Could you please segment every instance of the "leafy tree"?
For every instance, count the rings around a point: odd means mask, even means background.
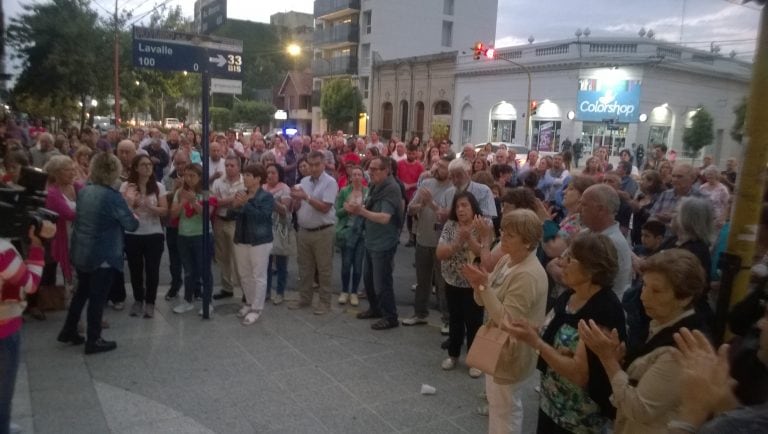
[[[735,116],[734,122],[730,131],[730,134],[733,139],[734,140],[740,143],[742,142],[745,131],[745,125],[747,105],[748,101],[745,97],[741,102],[741,103],[736,106],[733,111]]]
[[[229,128],[232,124],[232,114],[230,110],[225,108],[217,107],[210,107],[209,112],[212,125],[214,130],[225,130]]]
[[[325,83],[322,90],[320,105],[323,117],[328,120],[328,126],[330,130],[335,130],[339,129],[348,130],[348,123],[355,121],[358,117],[359,113],[365,110],[360,92],[349,80],[341,79],[334,79]]]
[[[232,122],[241,122],[258,125],[264,130],[269,126],[270,121],[276,110],[275,107],[268,103],[260,101],[242,101],[235,103],[232,112]]]
[[[683,144],[685,149],[690,157],[694,159],[701,149],[711,144],[714,140],[713,117],[700,105],[696,112],[691,119],[691,127],[686,129],[683,136]]]
[[[64,116],[73,114],[77,109],[77,102],[85,102],[86,96],[103,98],[108,92],[111,74],[109,56],[105,57],[104,53],[110,53],[111,36],[99,20],[97,13],[90,9],[88,0],[52,0],[45,3],[32,3],[23,5],[24,13],[12,19],[7,31],[8,44],[16,51],[15,57],[22,61],[22,70],[15,86],[13,102],[19,109],[30,111],[33,115],[52,116]]]

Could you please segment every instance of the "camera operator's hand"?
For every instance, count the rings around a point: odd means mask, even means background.
[[[49,221],[45,220],[42,223],[38,236],[35,225],[30,226],[29,231],[29,238],[32,245],[38,247],[42,246],[42,239],[50,239],[54,237],[56,233],[56,228],[55,224]]]

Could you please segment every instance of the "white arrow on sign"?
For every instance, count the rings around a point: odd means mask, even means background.
[[[209,62],[212,63],[216,63],[218,67],[223,67],[227,62],[226,58],[222,55],[220,54],[216,57],[209,57]]]

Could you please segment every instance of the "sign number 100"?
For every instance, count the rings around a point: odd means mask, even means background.
[[[155,65],[155,59],[150,57],[138,57],[138,62],[140,66],[150,67],[154,67]]]

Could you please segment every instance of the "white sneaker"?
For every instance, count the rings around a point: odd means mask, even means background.
[[[250,311],[244,318],[242,322],[242,324],[246,326],[251,325],[258,321],[259,317],[260,317],[260,313],[255,311]]]
[[[185,301],[173,308],[173,312],[179,314],[181,314],[194,310],[195,306],[191,303]]]
[[[418,285],[419,284],[415,283],[411,285],[411,291],[415,291],[417,289]]]
[[[447,357],[441,364],[441,368],[444,370],[451,370],[455,368],[456,366],[457,361],[456,359],[452,357]]]
[[[402,319],[402,324],[405,326],[423,325],[428,323],[426,319],[415,315],[411,317],[403,320]]]
[[[349,295],[351,296],[350,297],[349,301],[350,305],[355,307],[359,305],[359,299],[357,294],[353,293]]]
[[[251,307],[248,305],[243,305],[236,315],[239,318],[243,318],[251,311]]]
[[[440,331],[441,335],[445,335],[443,336],[449,335],[450,328],[448,323],[443,323],[443,324]]]
[[[347,303],[348,299],[348,294],[343,292],[339,295],[338,302],[338,304],[343,305]]]
[[[476,368],[469,368],[469,376],[472,378],[478,378],[482,375],[482,371]]]

